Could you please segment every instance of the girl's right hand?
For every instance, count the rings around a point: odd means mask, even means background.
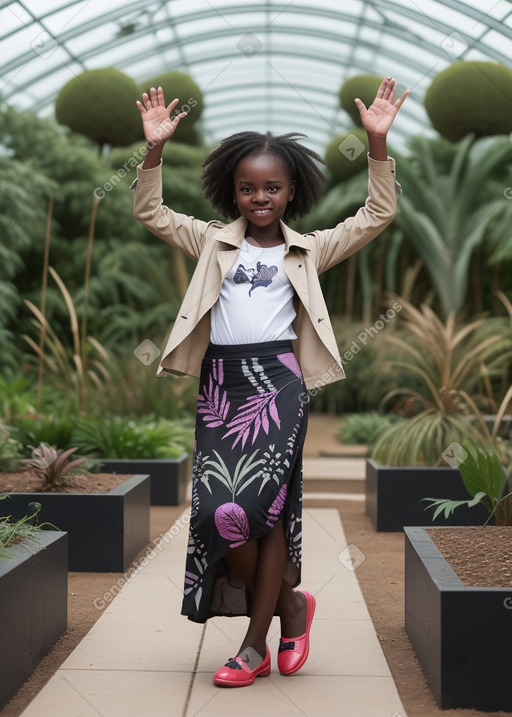
[[[147,143],[153,146],[163,145],[167,139],[173,135],[180,120],[186,116],[187,112],[182,112],[172,119],[170,117],[179,101],[176,97],[166,108],[162,87],[156,89],[152,87],[149,94],[143,93],[141,102],[137,100],[136,104],[142,116],[143,128]]]

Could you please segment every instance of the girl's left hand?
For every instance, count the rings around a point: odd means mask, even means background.
[[[363,127],[368,134],[385,137],[387,134],[394,120],[397,113],[405,100],[410,93],[410,90],[406,90],[398,101],[395,92],[396,83],[393,78],[386,77],[382,82],[377,93],[376,98],[368,109],[358,97],[354,100],[359,110]]]

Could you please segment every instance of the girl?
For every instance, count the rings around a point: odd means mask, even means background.
[[[226,139],[204,160],[202,189],[214,208],[232,223],[205,222],[176,213],[162,204],[161,150],[186,113],[170,118],[178,99],[166,106],[162,89],[153,88],[138,101],[148,149],[138,174],[133,215],[159,237],[198,262],[168,341],[158,371],[200,376],[193,466],[192,507],[182,613],[198,623],[216,615],[250,615],[248,629],[237,653],[214,675],[214,683],[221,686],[245,686],[270,673],[271,663],[266,637],[274,613],[280,617],[281,635],[277,664],[282,675],[292,675],[304,665],[309,652],[309,636],[316,599],[307,591],[295,590],[301,579],[302,448],[306,434],[308,399],[307,390],[345,377],[317,275],[338,263],[378,235],[393,220],[396,204],[394,161],[387,156],[386,135],[408,91],[396,102],[394,79],[385,77],[370,108],[356,100],[369,143],[369,197],[356,215],[332,229],[301,236],[282,221],[305,215],[318,201],[324,177],[317,164],[322,158],[297,142],[303,135],[275,136],[243,131]]]

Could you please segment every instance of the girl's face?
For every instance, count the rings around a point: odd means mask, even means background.
[[[241,160],[236,167],[233,174],[234,186],[234,199],[242,216],[246,218],[252,226],[260,228],[268,227],[273,224],[278,224],[295,192],[295,185],[290,176],[289,170],[281,158],[268,154],[262,154],[255,156],[249,156]]]

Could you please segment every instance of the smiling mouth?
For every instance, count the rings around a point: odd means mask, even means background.
[[[268,213],[271,211],[268,207],[267,209],[259,209],[253,210],[251,211],[255,214],[263,215]]]

